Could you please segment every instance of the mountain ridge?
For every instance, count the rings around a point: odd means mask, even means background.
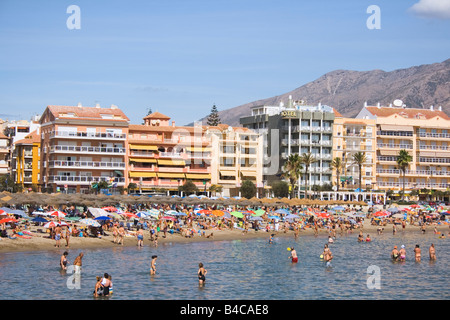
[[[283,94],[261,99],[231,108],[219,111],[221,122],[233,126],[240,126],[239,117],[249,116],[251,112],[250,108],[259,105],[277,105],[282,101],[286,102],[290,95],[295,100],[305,100],[309,104],[315,105],[319,103],[331,106],[346,117],[355,117],[363,107],[365,102],[369,105],[375,105],[379,103],[387,106],[396,99],[401,99],[408,108],[429,108],[432,104],[436,107],[441,106],[443,111],[450,115],[450,58],[442,62],[426,64],[388,71],[377,69],[366,71],[362,71],[339,69],[331,71],[314,80]],[[199,120],[205,125],[207,116]]]

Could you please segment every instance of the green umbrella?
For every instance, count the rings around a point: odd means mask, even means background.
[[[230,213],[232,215],[238,218],[243,218],[243,216],[244,216],[242,212],[236,211],[234,211]]]
[[[255,213],[251,215],[253,216],[261,216],[265,214],[266,213],[265,210],[259,209],[253,212]]]

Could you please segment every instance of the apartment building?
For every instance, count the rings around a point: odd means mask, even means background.
[[[406,150],[413,158],[406,171],[405,190],[419,189],[434,189],[444,191],[450,187],[450,117],[443,112],[441,108],[430,107],[429,109],[407,108],[399,99],[389,106],[365,106],[356,117],[360,119],[374,119],[376,123],[376,188],[383,189],[401,190],[403,186],[403,178],[396,162],[400,150]]]
[[[155,112],[144,117],[144,125],[129,124],[128,151],[128,168],[127,184],[132,183],[137,185],[139,192],[144,193],[161,190],[167,193],[178,193],[178,187],[183,185],[189,179],[202,191],[208,190],[211,185],[211,156],[210,139],[204,135],[204,128],[200,126],[175,126],[175,121],[171,122],[169,117],[159,112]]]
[[[266,185],[270,185],[275,181],[280,180],[282,169],[290,154],[303,154],[311,152],[316,160],[309,169],[309,185],[323,185],[332,183],[332,173],[331,164],[333,153],[333,126],[336,110],[326,105],[308,105],[302,101],[293,101],[291,96],[285,106],[283,102],[278,106],[256,106],[252,108],[252,115],[240,118],[240,122],[244,127],[254,130],[263,135],[263,148],[264,180]],[[303,174],[301,183],[304,184],[305,174]]]
[[[244,180],[249,180],[253,182],[257,188],[257,196],[264,194],[262,154],[263,156],[263,137],[259,134],[247,128],[237,127],[232,127],[224,124],[220,124],[215,127],[206,127],[206,136],[210,137],[211,143],[212,158],[211,167],[211,184],[223,186],[223,196],[240,196],[240,188]]]
[[[16,184],[20,184],[24,190],[32,190],[37,191],[40,177],[40,156],[41,148],[40,150],[41,139],[38,128],[37,130],[32,132],[23,139],[15,142],[15,148],[13,154],[14,164],[12,170]]]
[[[127,140],[129,119],[117,106],[113,105],[109,108],[103,108],[98,105],[94,107],[87,107],[80,104],[76,106],[48,106],[40,118],[41,132],[41,189],[55,192],[59,191],[71,193],[87,193],[92,186],[101,181],[105,181],[113,187],[124,187],[127,158]]]
[[[355,190],[359,188],[359,181],[361,180],[361,185],[364,190],[374,187],[376,180],[376,168],[375,164],[376,144],[376,123],[375,119],[356,119],[343,117],[340,113],[336,112],[336,117],[334,121],[333,134],[333,158],[340,158],[344,166],[339,175],[339,183],[337,180],[337,174],[336,169],[333,169],[333,185],[339,184],[339,190],[351,189]],[[362,173],[360,178],[359,174],[359,170],[358,166],[355,162],[353,156],[359,152],[365,153],[366,161],[362,167]]]
[[[9,138],[7,136],[0,132],[0,176],[2,176],[8,174],[9,172],[8,162],[10,150],[9,142]]]

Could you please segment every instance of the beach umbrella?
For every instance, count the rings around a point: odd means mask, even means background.
[[[47,223],[42,227],[46,228],[50,228],[55,227],[59,224],[57,222],[51,221]]]
[[[35,222],[47,222],[49,221],[40,216],[39,216],[37,217],[36,217],[32,220],[30,221]]]
[[[170,215],[176,215],[179,213],[177,211],[173,210],[172,210],[165,211],[165,214]]]
[[[337,206],[332,209],[336,210],[340,210],[341,211],[345,209],[345,208],[341,206]]]
[[[289,211],[286,209],[279,209],[275,211],[275,213],[284,214],[289,214]]]
[[[450,211],[445,211],[443,212],[438,213],[441,215],[450,215]]]
[[[148,218],[149,215],[151,215],[147,212],[142,211],[137,213],[136,212],[136,216],[138,216],[140,218]]]
[[[242,212],[236,211],[234,211],[230,213],[232,215],[238,218],[243,218],[244,216]]]
[[[316,213],[316,216],[319,218],[330,218],[330,215],[328,213],[324,212],[320,212]]]
[[[93,219],[96,220],[103,220],[101,221],[111,220],[111,218],[106,216],[100,216]]]
[[[269,215],[268,218],[271,219],[278,220],[281,218],[279,216],[271,215]]]
[[[393,207],[386,210],[390,212],[392,213],[396,213],[400,211],[397,207]]]
[[[403,218],[404,220],[405,216],[406,215],[399,213],[397,213],[391,216],[394,218]]]
[[[95,227],[99,227],[101,226],[98,222],[93,220],[94,219],[88,218],[84,218],[86,219],[81,219],[79,222],[89,226]]]
[[[286,219],[292,219],[299,218],[299,216],[295,214],[288,214],[290,215],[286,215],[285,218]]]
[[[252,215],[253,216],[261,216],[265,214],[266,213],[265,210],[259,209],[255,211],[254,212]]]
[[[128,218],[138,218],[138,216],[132,213],[128,212],[119,213],[121,214],[119,215],[124,216]]]
[[[175,221],[176,221],[176,218],[171,216],[165,216],[160,219],[168,220]]]
[[[250,215],[254,214],[254,212],[250,210],[245,210],[247,211],[242,211],[242,213],[246,215]]]
[[[263,219],[259,216],[251,216],[249,219],[249,220],[254,221],[262,221]]]
[[[101,208],[106,211],[112,212],[116,212],[118,209],[115,207],[112,206],[109,206]]]
[[[60,211],[52,211],[54,212],[50,212],[50,216],[61,218],[63,218],[67,215],[66,214]]]
[[[212,214],[217,217],[221,217],[224,216],[224,212],[221,210],[214,210],[213,209]]]
[[[14,222],[18,222],[18,220],[11,218],[5,218],[0,220],[0,224]]]
[[[210,210],[200,209],[202,210],[198,210],[197,213],[199,214],[203,214],[207,215],[212,214],[212,211]]]

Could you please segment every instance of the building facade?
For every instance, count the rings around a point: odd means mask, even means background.
[[[23,190],[30,190],[37,191],[38,189],[40,177],[40,155],[41,151],[40,147],[41,141],[39,132],[39,128],[35,131],[34,131],[21,140],[16,141],[13,156],[14,161],[12,170],[14,174],[15,183],[21,185]]]
[[[365,106],[356,117],[360,119],[374,119],[376,123],[376,188],[384,190],[390,189],[400,191],[403,187],[403,176],[396,162],[400,150],[406,150],[413,158],[406,170],[405,185],[406,190],[434,189],[444,191],[450,189],[450,117],[443,112],[441,108],[430,107],[429,109],[407,108],[401,101],[397,100],[393,104],[387,107],[377,106]]]
[[[275,181],[280,180],[284,164],[291,154],[304,154],[311,153],[316,160],[309,168],[308,178],[310,186],[315,185],[320,186],[332,184],[332,173],[331,164],[333,153],[333,126],[336,111],[331,107],[324,105],[307,105],[302,101],[293,101],[290,97],[286,105],[282,103],[278,106],[257,106],[252,108],[252,115],[240,118],[240,123],[245,127],[256,131],[262,134],[264,147],[263,152],[264,174],[265,185],[270,185]],[[301,182],[302,186],[306,179],[304,168]]]
[[[93,186],[98,186],[102,180],[114,187],[124,187],[127,157],[127,142],[129,119],[118,107],[113,105],[109,108],[102,108],[98,105],[94,107],[85,107],[80,104],[76,106],[48,106],[40,118],[41,132],[41,189],[48,191],[59,191],[71,193],[88,193]]]

